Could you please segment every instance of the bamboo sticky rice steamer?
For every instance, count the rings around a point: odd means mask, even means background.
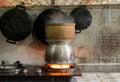
[[[66,40],[73,39],[75,35],[75,23],[50,23],[52,24],[47,24],[45,25],[45,29],[46,39],[47,39],[50,40],[48,39],[59,40]]]

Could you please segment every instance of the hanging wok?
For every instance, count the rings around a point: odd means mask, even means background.
[[[39,15],[36,19],[34,23],[34,27],[33,25],[35,33],[38,39],[42,42],[46,44],[48,44],[46,40],[45,33],[45,24],[49,22],[53,19],[57,17],[62,18],[66,17],[67,15],[62,11],[61,11],[59,6],[55,6],[51,8],[45,10],[41,13]]]
[[[16,7],[12,9],[7,11],[1,16],[0,21],[0,28],[3,35],[7,38],[7,42],[14,44],[17,42],[15,41],[19,41],[24,39],[31,33],[32,29],[32,20],[29,14],[25,11],[25,7],[23,6],[17,5]]]
[[[90,12],[86,7],[87,6],[81,6],[79,7],[78,7],[72,10],[71,14],[70,12],[70,17],[71,15],[74,19],[76,24],[75,27],[76,33],[80,33],[81,31],[82,30],[87,29],[90,25],[92,21],[92,16]]]

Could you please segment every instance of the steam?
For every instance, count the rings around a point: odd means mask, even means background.
[[[65,17],[54,17],[50,19],[52,20],[50,20],[46,23],[51,23],[49,24],[56,23],[74,23],[74,19],[73,18],[69,16],[70,17],[67,16]]]

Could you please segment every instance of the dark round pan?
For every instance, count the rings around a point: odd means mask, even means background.
[[[34,28],[35,34],[40,41],[46,44],[48,44],[46,40],[45,33],[45,24],[50,22],[52,19],[57,18],[63,18],[67,16],[63,11],[62,12],[58,6],[55,6],[51,8],[45,10],[41,13],[39,15],[36,19],[33,26]]]
[[[1,16],[0,21],[0,28],[3,35],[7,38],[7,42],[15,44],[17,40],[18,41],[25,39],[31,32],[32,30],[32,20],[29,14],[25,11],[25,7],[23,6],[17,5],[16,7],[12,9],[7,11]]]
[[[92,16],[89,10],[84,6],[79,6],[81,7],[78,7],[72,10],[72,13],[71,11],[70,16],[72,16],[74,18],[76,25],[75,24],[76,33],[80,33],[81,31],[82,30],[83,30],[89,27],[92,21]]]

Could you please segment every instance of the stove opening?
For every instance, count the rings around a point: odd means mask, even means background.
[[[46,64],[47,67],[51,69],[69,69],[73,67],[73,65],[71,64]]]
[[[71,68],[72,65],[70,64],[47,64],[48,67],[52,69],[67,69]]]
[[[72,64],[45,64],[45,68],[47,68],[47,73],[48,75],[57,76],[70,76],[72,73],[72,68],[74,68],[74,65]]]

